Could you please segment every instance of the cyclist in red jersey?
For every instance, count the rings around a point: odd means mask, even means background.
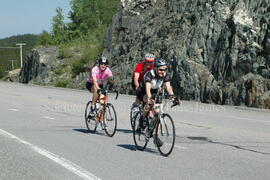
[[[140,90],[141,88],[141,84],[144,76],[146,72],[150,71],[150,70],[154,69],[155,56],[152,54],[149,53],[145,55],[145,62],[138,63],[134,71],[132,79],[132,88],[136,91],[136,95]],[[140,101],[137,97],[136,100],[133,106],[136,106],[140,104],[141,100]]]

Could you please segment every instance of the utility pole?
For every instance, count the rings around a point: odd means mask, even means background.
[[[14,61],[17,61],[15,60],[8,60],[11,61],[12,65],[12,71],[14,68]]]
[[[22,58],[22,46],[27,44],[25,43],[19,43],[15,45],[20,46],[20,57],[21,67],[22,69],[22,63],[23,65]]]

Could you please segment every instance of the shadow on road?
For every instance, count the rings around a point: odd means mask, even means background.
[[[257,153],[266,155],[270,155],[270,153],[269,152],[265,152],[253,149],[251,149],[251,147],[246,146],[246,147],[242,145],[239,145],[239,141],[238,143],[236,142],[232,143],[234,142],[227,143],[225,142],[221,142],[208,139],[210,138],[204,137],[186,137],[189,139],[193,141],[200,141],[204,143],[208,143],[221,145],[228,146],[241,150]],[[238,144],[233,144],[236,143]],[[256,145],[255,147],[257,147]]]
[[[116,129],[117,132],[128,133],[133,133],[133,131],[128,129]]]
[[[75,131],[88,134],[89,133],[91,133],[86,129],[72,129]]]
[[[136,145],[124,144],[119,144],[116,146],[122,147],[122,148],[130,150],[135,151],[137,150],[135,146]]]
[[[125,144],[118,144],[117,146],[121,147],[125,149],[126,149],[133,151],[139,151],[141,150],[137,150],[136,146],[135,145]],[[147,148],[143,151],[145,152],[149,152],[155,154],[159,154],[156,150],[149,148]],[[143,152],[142,150],[141,152]]]
[[[96,131],[95,133],[91,133],[87,130],[89,129],[73,129],[73,131],[76,131],[81,133],[90,134],[95,134],[97,135],[108,136],[104,133],[102,133],[97,130]]]

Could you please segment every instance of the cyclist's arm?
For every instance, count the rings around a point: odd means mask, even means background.
[[[165,86],[167,91],[169,95],[174,95],[174,93],[170,82],[165,82]]]
[[[97,79],[95,75],[91,76],[93,77],[93,83],[95,87],[97,90],[100,89],[100,88],[97,82]]]
[[[148,103],[150,103],[151,97],[152,97],[151,90],[151,83],[147,82],[145,83],[146,93]]]
[[[136,89],[139,87],[139,78],[140,74],[136,72],[134,74],[134,82]]]

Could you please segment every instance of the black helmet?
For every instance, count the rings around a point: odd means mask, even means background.
[[[156,60],[154,64],[155,67],[164,66],[168,65],[167,64],[165,60],[161,58],[160,58],[156,59]]]
[[[103,56],[101,57],[100,58],[98,62],[100,64],[104,64],[108,65],[109,61],[108,61],[107,57]]]

